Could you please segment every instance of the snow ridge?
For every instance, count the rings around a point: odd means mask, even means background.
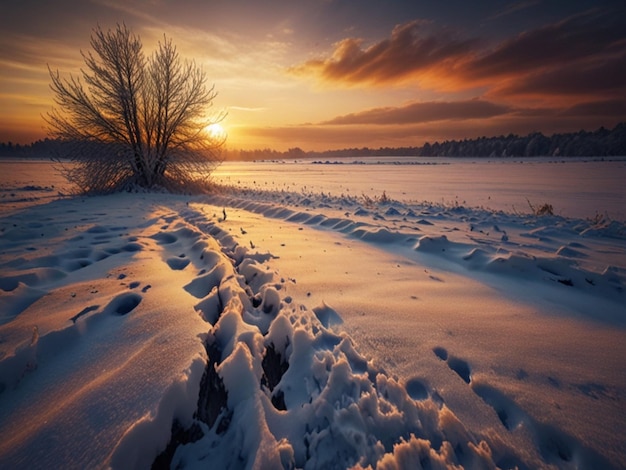
[[[200,250],[204,240],[199,236],[194,246],[193,263],[202,268],[199,275],[184,288],[199,299],[196,307],[210,327],[204,340],[207,356],[206,367],[200,382],[198,404],[192,420],[173,421],[171,442],[155,461],[159,465],[181,468],[199,468],[209,463],[220,468],[335,468],[366,467],[405,468],[409,463],[434,468],[458,465],[466,467],[490,467],[499,462],[523,462],[516,450],[500,444],[493,448],[482,438],[470,434],[444,403],[425,396],[413,399],[404,386],[359,354],[351,338],[344,333],[333,332],[330,325],[341,318],[328,304],[311,310],[289,298],[280,298],[283,281],[276,280],[274,275],[263,270],[263,257],[239,245],[230,234],[201,214],[190,209],[181,216],[202,233],[210,234],[220,242],[222,254]],[[129,443],[138,440],[132,428],[118,445],[111,461],[114,468],[129,461],[128,449],[141,453],[145,450]],[[149,432],[142,421],[141,433]],[[163,425],[157,418],[152,425]]]
[[[442,262],[481,275],[488,281],[489,276],[508,277],[513,280],[566,287],[575,292],[614,301],[614,307],[605,312],[597,312],[595,319],[622,326],[626,326],[626,317],[621,306],[626,303],[626,261],[622,247],[626,236],[626,223],[600,219],[595,221],[563,218],[559,216],[542,216],[511,214],[454,206],[438,206],[431,203],[412,204],[389,200],[376,201],[366,198],[366,208],[362,199],[351,197],[335,197],[323,194],[258,191],[247,190],[245,198],[229,194],[228,188],[224,188],[225,195],[213,195],[206,200],[215,206],[233,207],[261,214],[266,217],[279,219],[327,230],[332,230],[392,250],[414,251],[422,263],[435,259],[438,264]],[[597,262],[598,253],[607,252],[602,264]]]

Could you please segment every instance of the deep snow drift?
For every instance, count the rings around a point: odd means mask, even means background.
[[[347,468],[352,466],[390,468],[498,467],[619,468],[626,466],[623,429],[626,422],[626,332],[626,230],[623,222],[542,217],[356,197],[336,197],[303,191],[222,190],[214,195],[189,197],[158,194],[121,194],[101,197],[40,200],[58,189],[35,183],[28,187],[3,183],[2,190],[17,195],[5,206],[0,225],[0,467],[145,467],[155,464],[187,468]]]

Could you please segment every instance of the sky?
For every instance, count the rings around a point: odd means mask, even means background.
[[[148,55],[164,35],[172,39],[181,55],[202,67],[218,94],[209,113],[227,112],[221,124],[228,135],[227,148],[235,149],[261,148],[319,150],[343,148],[417,146],[427,142],[535,132],[552,133],[609,128],[626,119],[626,2],[622,0],[530,0],[520,1],[412,0],[130,0],[2,0],[0,27],[0,142],[28,143],[47,136],[43,117],[54,106],[48,67],[65,75],[80,73],[94,27],[108,29],[124,22],[141,40]]]

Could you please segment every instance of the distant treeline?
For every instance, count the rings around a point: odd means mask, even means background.
[[[626,123],[622,122],[610,130],[603,127],[595,131],[581,131],[573,133],[555,134],[549,137],[537,132],[522,136],[513,134],[473,139],[455,140],[431,143],[426,143],[422,146],[408,147],[381,147],[376,149],[368,147],[321,151],[305,151],[297,147],[282,152],[271,149],[240,150],[224,149],[222,155],[225,160],[256,160],[312,158],[322,159],[350,157],[412,156],[433,157],[522,157],[549,156],[570,157],[583,156],[626,156]],[[29,145],[23,145],[8,143],[0,143],[0,156],[41,157],[58,156],[61,143],[50,139],[36,141]]]
[[[0,142],[0,156],[5,157],[33,157],[46,158],[51,157],[60,146],[59,142],[47,138],[44,140],[39,140],[31,144],[20,145],[19,143],[15,144],[9,141],[8,143]]]
[[[611,130],[601,128],[595,131],[581,131],[573,133],[555,134],[549,137],[538,132],[523,136],[513,134],[473,139],[455,140],[431,143],[426,143],[422,146],[408,147],[352,148],[323,151],[305,151],[298,147],[282,152],[270,149],[242,150],[225,150],[225,157],[229,160],[289,159],[306,158],[323,159],[349,157],[416,156],[431,157],[512,157],[557,156],[563,157],[586,156],[626,156],[626,123],[621,123]]]
[[[580,131],[575,133],[555,134],[549,137],[538,132],[523,136],[511,134],[507,136],[489,137],[482,137],[477,139],[436,142],[432,144],[427,143],[418,149],[418,156],[483,157],[519,157],[552,156],[572,157],[583,156],[626,156],[626,123],[621,123],[611,130],[601,128],[595,131]]]

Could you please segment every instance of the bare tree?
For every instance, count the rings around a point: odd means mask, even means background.
[[[206,87],[206,74],[192,61],[182,61],[171,40],[165,37],[153,54],[146,60],[140,39],[125,26],[118,25],[115,30],[104,31],[97,27],[91,38],[92,52],[82,53],[87,70],[81,70],[82,80],[72,75],[67,79],[50,69],[51,85],[59,109],[54,109],[45,117],[51,135],[64,143],[60,161],[70,161],[61,168],[67,178],[85,192],[106,192],[134,185],[151,188],[157,186],[179,190],[207,180],[211,172],[220,162],[220,151],[225,139],[216,139],[207,132],[207,126],[223,119],[224,113],[206,115],[216,95],[214,87]]]

